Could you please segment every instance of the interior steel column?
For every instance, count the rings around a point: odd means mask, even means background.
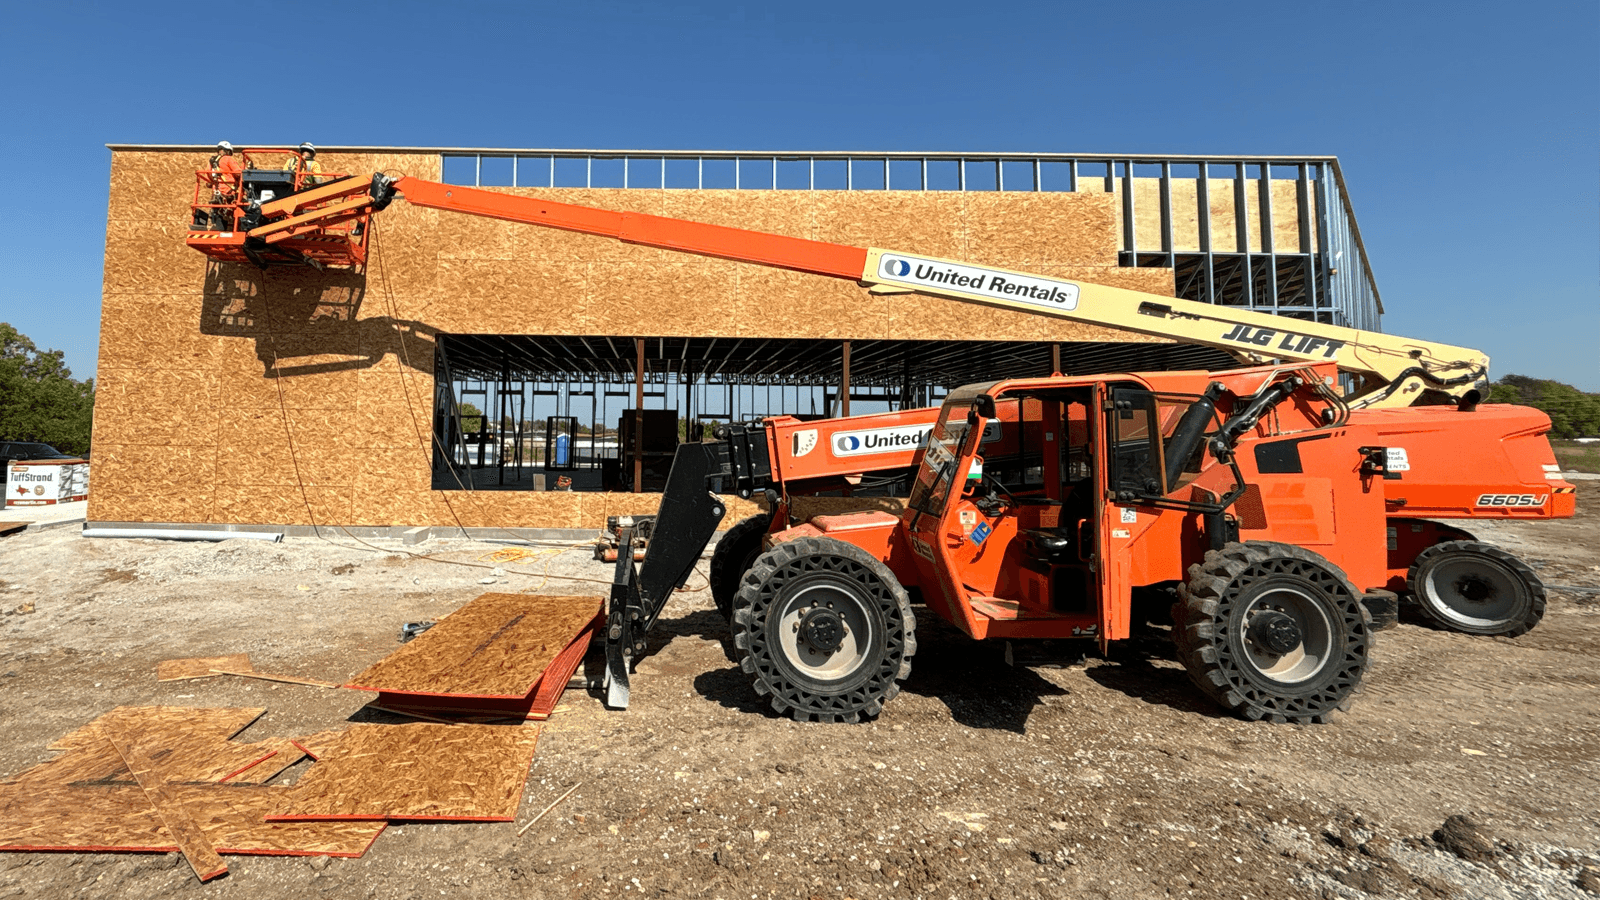
[[[633,493],[642,492],[643,458],[642,454],[643,436],[644,369],[645,361],[645,339],[636,337],[635,400],[635,413],[633,437],[635,459],[634,464]]]
[[[1052,370],[1052,374],[1058,374],[1062,372],[1061,363],[1061,347],[1059,343],[1052,343],[1051,348]]]
[[[844,340],[842,346],[841,401],[840,414],[842,418],[850,416],[851,368],[851,344],[850,340]]]

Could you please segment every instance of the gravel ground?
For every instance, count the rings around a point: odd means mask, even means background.
[[[1477,639],[1433,630],[1410,620],[1380,636],[1366,688],[1351,712],[1328,726],[1268,726],[1224,717],[1187,682],[1158,626],[1100,658],[1063,658],[1058,666],[1008,667],[1002,645],[977,644],[921,615],[913,675],[877,721],[861,725],[802,725],[768,714],[728,656],[725,630],[704,589],[678,593],[664,614],[633,684],[632,709],[608,713],[594,697],[573,689],[545,727],[519,819],[525,822],[571,786],[583,786],[521,838],[509,824],[409,824],[391,828],[362,860],[230,857],[230,875],[201,886],[178,855],[0,854],[0,898],[206,896],[276,900],[288,897],[416,898],[445,896],[794,898],[1369,898],[1586,898],[1600,895],[1600,593],[1554,590],[1544,623],[1520,639]],[[440,540],[415,548],[343,538],[209,544],[84,539],[64,528],[0,539],[0,775],[10,776],[52,756],[45,744],[117,704],[262,705],[271,711],[242,738],[306,734],[354,721],[392,721],[362,707],[369,694],[229,678],[157,684],[153,668],[165,658],[249,651],[258,670],[337,682],[394,650],[401,623],[441,617],[485,590],[600,594],[609,571],[580,550],[502,564],[483,558],[506,545]],[[1600,483],[1581,483],[1579,519],[1545,524],[1488,524],[1474,530],[1533,562],[1549,584],[1600,587]]]

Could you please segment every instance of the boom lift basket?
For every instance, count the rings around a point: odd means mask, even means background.
[[[359,266],[365,264],[371,208],[367,203],[352,203],[336,188],[352,177],[342,173],[311,173],[281,167],[297,152],[291,149],[256,148],[239,151],[243,171],[236,175],[211,168],[197,170],[187,245],[218,261],[251,263],[263,268],[276,264],[311,265],[318,268]],[[262,207],[312,190],[335,195],[312,202],[289,219],[268,223]]]

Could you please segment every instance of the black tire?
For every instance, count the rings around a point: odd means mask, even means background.
[[[1384,631],[1397,627],[1399,620],[1399,595],[1391,591],[1380,589],[1366,591],[1362,598],[1362,603],[1370,618],[1373,631]]]
[[[1527,632],[1540,623],[1546,608],[1545,588],[1532,569],[1515,556],[1489,544],[1475,541],[1449,541],[1434,545],[1419,554],[1408,571],[1407,588],[1428,619],[1445,629],[1476,635],[1518,636]]]
[[[784,542],[758,557],[746,574],[735,599],[733,631],[737,657],[758,695],[769,696],[774,710],[800,721],[853,722],[879,714],[884,703],[898,694],[900,681],[909,675],[916,647],[915,622],[906,591],[882,562],[854,545],[826,537],[808,537]]]
[[[1189,568],[1189,580],[1180,587],[1180,600],[1173,607],[1173,637],[1180,660],[1197,686],[1224,707],[1246,719],[1307,724],[1327,722],[1335,712],[1346,710],[1371,659],[1373,629],[1360,595],[1339,568],[1318,554],[1295,546],[1268,542],[1230,543]]]
[[[763,551],[763,539],[771,524],[771,512],[746,518],[729,529],[717,543],[711,558],[708,579],[716,608],[731,625],[733,616],[733,603],[744,574]]]

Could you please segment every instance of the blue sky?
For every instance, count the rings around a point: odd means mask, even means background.
[[[1302,154],[1339,155],[1386,307],[1385,330],[1486,350],[1495,372],[1550,377],[1600,391],[1600,113],[1600,3],[1588,2],[1263,4],[887,3],[301,3],[290,0],[255,6],[224,3],[9,4],[0,38],[0,274],[0,315],[42,345],[63,350],[76,375],[92,374],[96,363],[109,156],[105,143],[234,143],[677,149]]]

